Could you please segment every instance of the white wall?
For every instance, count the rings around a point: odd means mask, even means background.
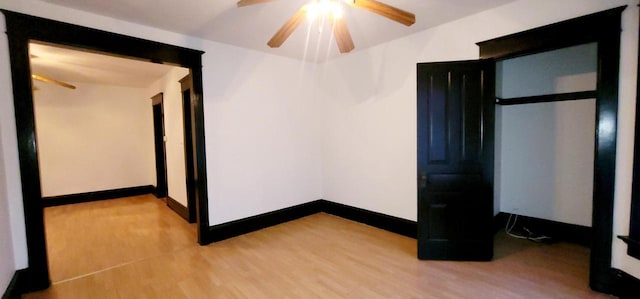
[[[146,88],[146,98],[149,99],[161,92],[163,93],[164,117],[165,134],[166,138],[165,146],[166,150],[167,178],[168,196],[187,207],[186,175],[185,164],[183,111],[181,87],[179,80],[189,74],[189,69],[176,67],[167,72],[168,73]],[[151,106],[151,100],[147,101]]]
[[[595,90],[597,79],[597,43],[591,43],[550,51],[504,60],[496,63],[496,96],[502,98],[510,98],[571,92]]]
[[[615,224],[614,235],[628,233],[630,198],[636,68],[637,64],[638,22],[637,1],[625,0],[610,1],[594,0],[541,1],[537,0],[521,0],[368,49],[356,52],[329,62],[323,66],[321,88],[325,93],[323,156],[324,197],[330,200],[413,220],[417,217],[416,188],[416,62],[426,62],[477,59],[480,51],[474,43],[623,5],[630,5],[623,14],[619,125],[618,136]],[[626,247],[618,240],[613,240],[613,265],[640,278],[640,262],[626,255]]]
[[[585,100],[505,106],[496,106],[496,154],[495,196],[499,211],[591,227],[593,192],[593,172],[595,128],[595,100]],[[597,70],[597,44],[587,44],[497,62],[496,71],[496,93],[499,97],[506,98],[592,90],[596,90]]]
[[[230,46],[216,45],[203,59],[205,124],[209,188],[209,208],[211,224],[221,223],[303,203],[322,198],[321,185],[321,162],[320,129],[321,113],[313,66],[297,61]]]
[[[73,90],[50,84],[36,83],[39,89],[34,92],[34,102],[41,182],[43,196],[53,196],[149,185],[154,185],[154,168],[153,131],[151,106],[143,88],[136,88],[74,82],[77,89]]]
[[[585,100],[505,106],[497,108],[502,110],[501,128],[495,128],[501,131],[502,138],[499,145],[501,156],[496,156],[500,161],[500,168],[495,170],[500,182],[500,188],[495,188],[495,193],[500,199],[500,211],[584,226],[591,226],[592,215],[595,118],[595,99]]]
[[[2,148],[2,158],[4,166],[0,171],[4,174],[6,198],[8,202],[8,210],[11,233],[11,237],[13,252],[15,260],[15,268],[20,269],[28,267],[26,236],[25,235],[25,224],[22,201],[21,180],[19,166],[16,129],[14,116],[13,95],[9,59],[8,47],[6,34],[0,34],[0,60],[5,63],[0,63],[0,145]],[[7,29],[4,19],[4,15],[0,14],[0,31],[3,32]]]
[[[2,134],[2,130],[0,130],[0,293],[3,293],[11,280],[16,268],[14,256],[12,236],[9,213],[9,198],[7,193],[6,178],[6,174],[3,160],[4,158],[1,138]]]

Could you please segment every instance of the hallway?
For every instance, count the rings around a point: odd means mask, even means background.
[[[197,247],[196,230],[195,224],[189,224],[166,206],[165,202],[149,194],[117,199],[58,206],[45,208],[45,224],[51,281],[55,283],[72,279],[157,256],[164,255],[189,247]]]

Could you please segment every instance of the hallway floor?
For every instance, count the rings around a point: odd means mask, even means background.
[[[174,252],[189,247],[195,246],[197,241],[195,224],[189,224],[168,207],[165,202],[152,195],[143,195],[117,199],[58,206],[45,208],[45,225],[51,280],[55,283],[141,260]]]
[[[496,255],[493,262],[449,262],[419,261],[416,257],[416,240],[330,215],[321,213],[206,246],[196,244],[195,229],[153,196],[141,196],[100,202],[46,208],[46,221],[51,270],[55,282],[48,290],[27,294],[22,298],[610,298],[605,295],[590,291],[588,284],[589,248],[565,243],[548,245],[510,238],[503,233],[496,235]]]

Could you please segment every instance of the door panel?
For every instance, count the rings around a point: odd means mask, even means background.
[[[494,70],[495,64],[492,60],[418,64],[417,100],[418,152],[418,257],[422,259],[451,260],[491,260],[493,253],[493,176]]]

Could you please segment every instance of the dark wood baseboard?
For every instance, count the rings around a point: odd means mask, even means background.
[[[614,285],[612,288],[612,294],[621,298],[622,299],[633,299],[637,298],[640,294],[640,279],[633,276],[621,270],[615,268],[611,268],[612,275],[614,278]]]
[[[206,235],[206,244],[223,240],[258,230],[290,221],[314,214],[320,212],[321,206],[321,202],[318,200],[298,205],[258,215],[225,223],[210,227]]]
[[[20,299],[22,294],[30,290],[28,288],[27,269],[19,269],[21,270],[16,270],[9,284],[3,294],[2,299]]]
[[[167,196],[166,199],[167,206],[174,211],[181,217],[190,223],[194,223],[195,221],[194,222],[190,221],[189,212],[188,208],[169,196]]]
[[[107,190],[83,193],[48,197],[43,197],[42,202],[44,207],[48,207],[55,206],[78,203],[95,201],[126,197],[147,194],[153,193],[155,188],[149,184],[145,186],[141,186]]]
[[[591,246],[593,231],[591,227],[565,223],[526,216],[518,215],[517,226],[520,227],[524,226],[536,233],[548,236],[557,241],[563,241],[577,244],[585,246]],[[510,214],[501,212],[495,216],[495,226],[496,230],[504,229],[507,221]]]
[[[381,229],[389,231],[412,238],[417,238],[417,222],[363,209],[333,202],[325,200],[321,200],[322,208],[322,212],[323,212],[368,225]]]
[[[210,227],[206,235],[206,241],[204,245],[214,242],[223,240],[283,223],[318,213],[323,212],[337,216],[410,237],[416,238],[417,234],[417,223],[412,221],[379,213],[332,202],[321,199],[314,201],[254,216],[221,224]]]

